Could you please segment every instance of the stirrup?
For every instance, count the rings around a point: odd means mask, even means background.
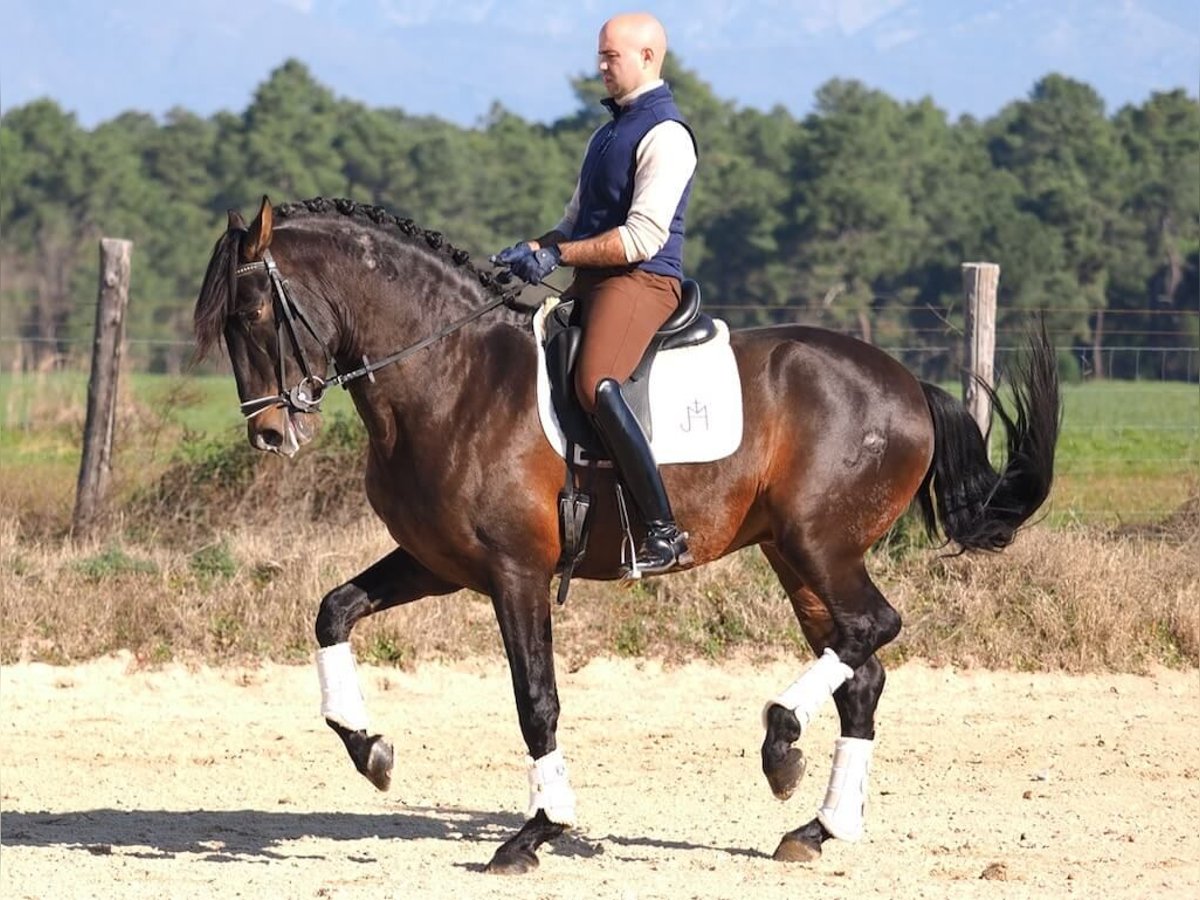
[[[690,566],[695,562],[687,543],[689,533],[680,531],[673,522],[669,527],[648,526],[646,536],[633,558],[632,564],[623,575],[623,579],[632,580],[647,575],[660,575]]]
[[[689,535],[679,530],[677,526],[673,525],[668,529],[654,530],[649,531],[639,550],[637,562],[641,571],[646,574],[662,574],[690,564],[693,560],[687,542]]]

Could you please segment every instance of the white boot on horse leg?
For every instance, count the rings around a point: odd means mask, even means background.
[[[853,669],[841,662],[834,650],[826,648],[819,659],[812,665],[791,685],[765,705],[762,714],[763,725],[767,732],[763,747],[763,769],[773,793],[779,800],[786,800],[791,796],[804,773],[805,765],[803,753],[791,744],[800,737],[820,709],[840,686],[853,677]],[[795,720],[785,720],[782,712],[772,714],[777,708],[791,713]]]
[[[841,737],[836,741],[829,781],[825,798],[814,819],[804,826],[785,835],[773,855],[774,860],[785,862],[813,862],[821,857],[823,843],[831,837],[853,843],[858,841],[863,837],[869,773],[874,744],[873,740]]]
[[[550,822],[572,828],[577,824],[575,793],[571,787],[562,749],[556,749],[536,760],[527,756],[530,800],[527,814],[532,819],[539,810],[543,811]]]
[[[560,747],[536,759],[527,756],[529,792],[528,819],[519,832],[498,849],[485,869],[488,873],[503,875],[523,874],[537,868],[539,863],[536,851],[540,845],[559,836],[567,829],[575,827],[577,822],[575,793],[571,787],[564,757]]]
[[[854,843],[863,837],[870,766],[875,742],[867,739],[841,737],[836,740],[829,782],[825,798],[815,817],[834,838]]]
[[[368,736],[367,731],[369,721],[355,666],[354,656],[349,642],[341,642],[318,649],[316,658],[321,694],[321,712],[326,721],[342,738],[358,770],[380,791],[386,791],[390,786],[394,755],[392,747],[380,735]]]
[[[763,711],[763,723],[765,728],[770,707],[777,705],[790,710],[796,717],[803,732],[819,710],[842,684],[853,678],[853,669],[841,662],[836,652],[831,648],[826,648],[816,662],[809,667],[795,682],[765,705]]]

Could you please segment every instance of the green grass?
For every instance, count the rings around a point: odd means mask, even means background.
[[[1200,489],[1200,391],[1195,384],[1148,382],[1115,382],[1063,386],[1064,417],[1056,464],[1056,487],[1052,497],[1051,520],[1064,521],[1079,520],[1146,521],[1167,515]]]
[[[0,375],[0,464],[65,461],[78,466],[82,430],[86,416],[88,375],[80,372],[59,372],[43,374]],[[233,439],[243,431],[234,381],[231,376],[166,376],[137,373],[122,377],[119,422],[140,444],[161,434],[171,436],[184,432],[214,438],[226,433]],[[350,397],[342,390],[331,390],[323,407],[327,412],[352,411]]]
[[[1148,521],[1166,516],[1200,488],[1200,390],[1196,385],[1142,381],[1063,385],[1064,417],[1057,458],[1056,483],[1047,514],[1052,522]],[[233,380],[230,376],[158,376],[137,373],[124,381],[116,466],[117,482],[132,486],[156,475],[178,452],[185,435],[239,441],[244,433]],[[33,375],[0,375],[0,466],[8,482],[19,481],[16,498],[34,486],[60,503],[72,495],[86,405],[87,376],[83,372]],[[330,391],[324,411],[353,416],[353,407],[345,391]],[[16,502],[12,487],[2,492],[10,502]]]

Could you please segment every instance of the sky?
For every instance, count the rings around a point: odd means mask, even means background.
[[[176,105],[205,116],[220,110],[242,112],[269,72],[290,57],[304,61],[316,79],[342,97],[377,107],[396,107],[415,115],[435,115],[465,126],[476,125],[496,101],[525,119],[549,123],[578,110],[570,79],[593,71],[598,27],[609,16],[630,6],[597,0],[191,0],[0,0],[0,111],[49,96],[89,128],[130,109],[160,116]],[[723,99],[766,111],[780,104],[800,117],[810,111],[815,89],[831,78],[856,78],[903,101],[929,96],[952,116],[990,117],[1009,102],[1027,97],[1038,78],[1055,71],[1091,84],[1111,112],[1161,91],[1182,87],[1195,97],[1200,86],[1200,5],[1191,0],[664,0],[645,5],[666,24],[672,51]]]

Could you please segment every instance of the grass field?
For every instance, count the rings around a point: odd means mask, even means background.
[[[0,375],[0,512],[21,512],[25,521],[36,521],[52,531],[54,522],[66,523],[73,502],[87,402],[87,375],[76,371],[29,375]],[[163,376],[135,374],[122,380],[114,454],[114,493],[120,498],[148,484],[179,456],[183,445],[203,440],[235,442],[244,441],[244,428],[232,376]],[[352,415],[352,405],[345,391],[331,391],[324,407],[329,414]]]
[[[1145,522],[1168,515],[1200,488],[1200,390],[1196,385],[1142,381],[1065,385],[1063,428],[1058,450],[1056,483],[1048,511],[1051,522]],[[86,376],[80,373],[55,373],[46,375],[0,376],[0,469],[10,488],[0,492],[0,500],[14,500],[11,481],[17,478],[23,491],[34,486],[60,502],[73,490],[86,405]],[[172,458],[183,436],[241,441],[243,432],[232,378],[225,376],[168,377],[138,374],[125,381],[116,477],[126,489],[159,472]],[[335,389],[324,406],[328,414],[353,413],[347,393]]]
[[[1147,521],[1162,517],[1180,507],[1186,499],[1200,491],[1200,389],[1194,384],[1150,382],[1111,382],[1064,386],[1063,427],[1057,454],[1056,481],[1050,504],[1051,521]]]

